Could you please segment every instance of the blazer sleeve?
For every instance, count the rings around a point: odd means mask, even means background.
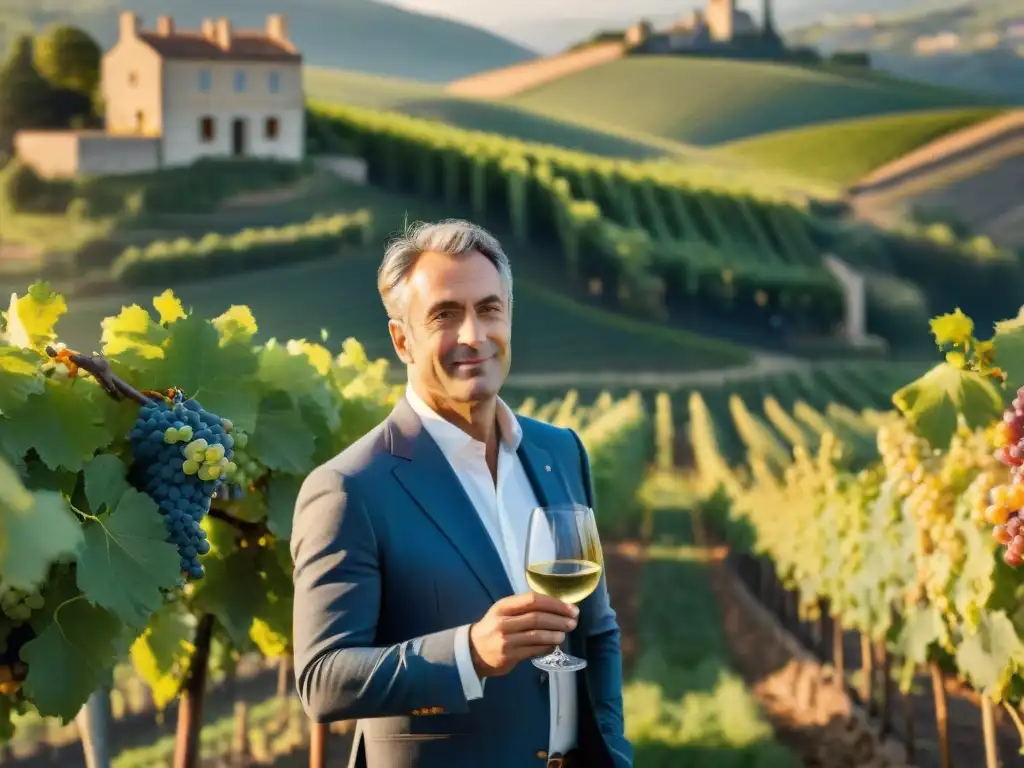
[[[377,540],[371,518],[354,481],[322,465],[305,479],[296,502],[291,542],[294,590],[293,629],[297,690],[306,713],[318,724],[338,720],[419,714],[421,710],[449,713],[468,712],[468,705],[459,674],[455,651],[456,627],[383,647],[374,644],[380,607],[382,575]]]
[[[585,671],[591,691],[596,720],[617,768],[632,766],[634,757],[632,746],[625,737],[622,690],[623,679],[620,632],[615,613],[610,603],[605,574],[603,574],[598,587],[580,606],[582,622],[587,626],[586,653],[588,665]],[[588,507],[595,508],[594,490],[588,454],[576,431],[569,429],[575,441],[582,481]]]

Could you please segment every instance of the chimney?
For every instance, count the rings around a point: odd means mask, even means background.
[[[216,42],[225,51],[231,49],[232,36],[231,21],[226,17],[221,17],[216,22]]]
[[[203,19],[201,26],[201,33],[203,38],[212,41],[216,41],[216,26],[214,21],[210,19]]]
[[[163,37],[170,37],[174,35],[175,31],[173,18],[166,15],[160,15],[157,20],[157,33]]]
[[[270,14],[267,17],[265,30],[268,38],[273,41],[279,43],[288,43],[288,30],[286,17],[282,14]]]
[[[119,17],[119,33],[120,39],[131,39],[137,37],[139,26],[139,20],[135,13],[131,11],[123,11]]]

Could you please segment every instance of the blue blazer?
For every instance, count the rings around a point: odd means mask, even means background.
[[[479,620],[495,601],[514,593],[499,555],[451,467],[404,397],[383,423],[306,478],[296,502],[291,547],[294,564],[294,657],[298,692],[307,714],[317,722],[358,719],[351,768],[450,768],[485,765],[489,768],[544,766],[550,727],[548,676],[529,663],[521,663],[508,675],[489,679],[483,699],[466,701],[453,652],[455,628]],[[603,577],[598,589],[580,604],[579,623],[568,639],[570,652],[588,659],[588,667],[575,675],[579,705],[578,747],[582,766],[624,768],[633,765],[633,750],[624,736],[620,634]],[[577,503],[594,506],[589,460],[577,433],[519,416],[524,435],[518,452],[540,504]]]

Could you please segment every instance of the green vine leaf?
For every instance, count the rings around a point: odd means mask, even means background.
[[[315,441],[303,419],[300,410],[285,393],[276,392],[265,397],[260,404],[257,424],[258,428],[253,434],[247,447],[248,453],[259,463],[272,470],[303,475],[313,469]]]
[[[1007,381],[1016,386],[1024,386],[1024,327],[1016,327],[995,334],[992,339],[993,356],[996,363],[1007,376]]]
[[[11,465],[0,458],[0,580],[16,588],[30,589],[39,585],[46,577],[52,562],[76,554],[83,543],[82,529],[61,493],[52,491],[29,492]]]
[[[295,505],[303,480],[300,476],[277,473],[271,473],[267,485],[267,501],[268,505],[267,526],[271,533],[280,540],[290,540]]]
[[[43,391],[45,380],[40,368],[41,358],[33,351],[0,344],[0,416],[6,415],[24,405],[28,398]]]
[[[973,429],[987,426],[1000,417],[1003,407],[1002,399],[997,388],[981,374],[967,370],[961,370],[946,363],[940,363],[923,376],[896,392],[892,399],[897,408],[907,419],[916,433],[927,441],[933,448],[944,449],[948,447],[957,428],[958,416],[963,416],[966,425]]]
[[[85,541],[78,558],[78,586],[90,601],[109,610],[127,625],[142,628],[151,614],[163,606],[164,600],[160,590],[174,588],[180,576],[180,560],[176,547],[166,541],[167,533],[156,503],[145,494],[129,488],[122,495],[114,511],[87,523],[84,528]]]
[[[187,673],[194,648],[193,642],[198,622],[182,603],[176,602],[165,606],[152,616],[145,631],[132,645],[130,653],[135,670],[150,687],[156,707],[162,709],[175,699],[180,688],[180,682]]]
[[[13,295],[6,315],[7,324],[5,337],[12,346],[35,350],[40,353],[45,346],[56,340],[55,326],[62,315],[66,313],[67,307],[63,297],[53,292],[48,282],[38,282],[30,286],[26,295],[21,297]]]
[[[0,423],[0,436],[4,445],[18,456],[25,456],[30,449],[34,449],[48,468],[79,471],[96,452],[111,444],[113,436],[99,414],[82,408],[82,393],[95,390],[95,385],[86,381],[71,382],[50,380],[46,382],[42,392],[29,396],[23,405],[10,414],[8,419]]]
[[[977,632],[964,638],[956,651],[956,662],[959,670],[966,675],[974,687],[998,700],[1011,674],[1017,671],[1024,662],[1024,646],[1018,637],[1011,621],[1003,611],[988,612],[982,616]]]
[[[41,716],[60,718],[65,724],[73,719],[92,692],[107,681],[110,670],[119,655],[123,626],[114,615],[100,607],[91,604],[76,591],[70,575],[47,594],[47,603],[31,622],[39,634],[21,648],[20,657],[30,668],[22,689],[34,703]]]

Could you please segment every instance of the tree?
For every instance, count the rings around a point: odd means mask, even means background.
[[[47,126],[51,119],[51,107],[49,101],[52,89],[48,82],[37,71],[33,62],[33,42],[30,36],[24,35],[16,40],[11,55],[0,69],[0,150],[8,150],[12,147],[14,134],[21,129]]]
[[[58,25],[50,28],[36,38],[34,48],[34,62],[37,69],[53,86],[78,92],[91,97],[99,84],[102,53],[99,45],[90,35],[79,28],[67,25]]]

